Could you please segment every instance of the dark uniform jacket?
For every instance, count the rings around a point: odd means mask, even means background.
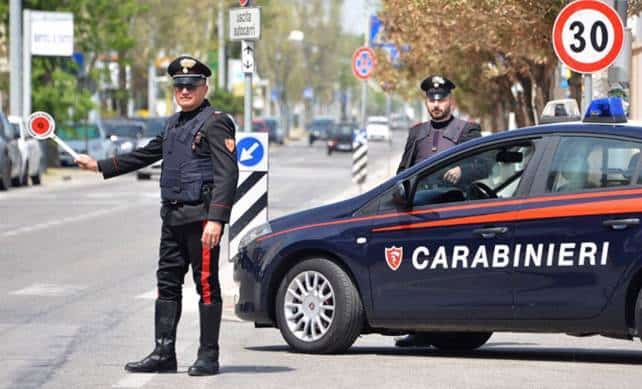
[[[434,152],[444,151],[444,145],[454,145],[459,144],[471,139],[481,136],[481,130],[479,125],[475,123],[465,121],[452,117],[448,122],[441,124],[440,122],[443,140],[439,142],[439,149]],[[417,159],[418,145],[432,134],[433,126],[432,120],[418,124],[410,128],[403,155],[397,171],[397,174],[419,162]]]
[[[170,225],[178,225],[197,221],[208,220],[218,221],[224,223],[229,221],[237,184],[238,174],[235,145],[235,126],[233,121],[227,114],[215,113],[206,121],[193,142],[193,151],[200,157],[210,156],[212,161],[213,181],[204,191],[202,202],[198,204],[170,204],[164,201],[161,210],[161,216],[164,222]],[[129,153],[98,161],[99,169],[106,179],[134,171],[162,159],[163,153],[162,147],[165,133],[151,140],[148,144]],[[201,106],[194,111],[177,113],[175,117],[170,117],[167,123],[176,122],[183,123],[193,118],[204,108],[210,105],[206,99]]]

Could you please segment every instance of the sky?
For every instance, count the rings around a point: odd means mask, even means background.
[[[366,7],[368,7],[372,13],[377,9],[379,1],[375,0],[344,0],[343,9],[343,22],[344,30],[356,34],[363,34],[366,29],[366,21],[365,19]]]

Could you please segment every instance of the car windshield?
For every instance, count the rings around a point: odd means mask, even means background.
[[[276,131],[278,127],[278,123],[276,120],[272,119],[268,119],[264,121],[269,128],[270,133],[271,132],[275,132]]]
[[[162,134],[166,123],[167,118],[150,118],[145,121],[145,125],[143,131],[143,137],[149,137],[147,138],[155,137]]]
[[[384,120],[371,120],[367,122],[369,123],[367,124],[382,125],[388,125],[388,121]]]
[[[134,123],[115,123],[105,122],[104,125],[106,132],[110,135],[114,135],[124,137],[137,137],[142,131],[142,125]]]
[[[350,125],[340,125],[335,128],[334,133],[337,135],[352,135],[353,131],[353,127]]]
[[[101,136],[100,131],[97,125],[93,124],[72,124],[70,125],[63,125],[56,129],[56,135],[60,138],[64,140],[76,140],[95,139],[99,139]]]
[[[311,123],[310,127],[314,130],[316,130],[327,131],[331,129],[334,123],[330,120],[316,120]]]

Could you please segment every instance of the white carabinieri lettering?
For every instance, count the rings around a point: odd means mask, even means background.
[[[606,241],[600,243],[587,241],[589,242],[532,243],[517,243],[513,246],[505,244],[498,244],[491,246],[481,245],[472,249],[466,245],[438,246],[435,251],[435,255],[431,259],[431,249],[426,246],[419,246],[414,249],[412,256],[412,265],[417,270],[440,270],[461,269],[518,268],[585,267],[606,266],[608,262],[610,242]]]

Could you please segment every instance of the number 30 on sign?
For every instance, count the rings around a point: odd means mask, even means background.
[[[624,34],[623,24],[617,13],[611,7],[599,0],[577,0],[566,6],[558,15],[553,28],[553,43],[554,49],[560,61],[573,70],[579,73],[592,73],[600,71],[612,64],[619,54],[623,46]]]

